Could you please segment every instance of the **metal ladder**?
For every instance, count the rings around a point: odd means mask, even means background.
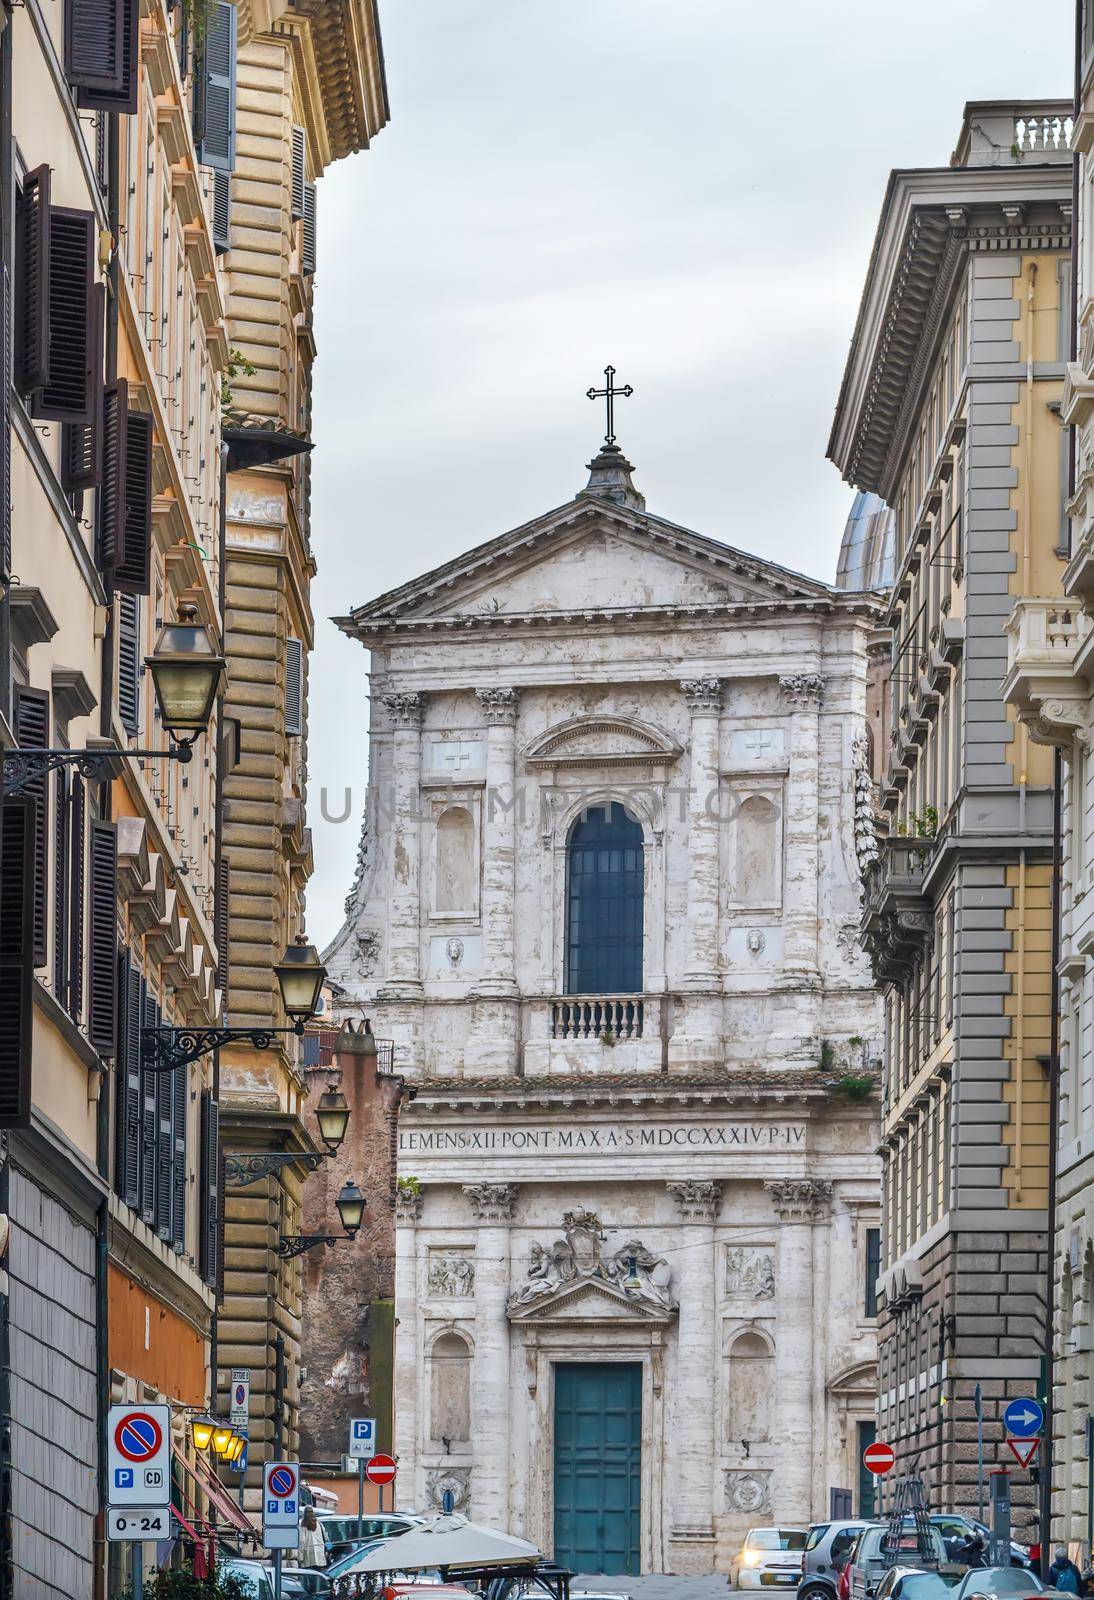
[[[918,1476],[911,1475],[898,1479],[894,1487],[885,1552],[886,1567],[896,1565],[900,1557],[900,1544],[906,1533],[905,1525],[910,1519],[915,1527],[918,1564],[925,1568],[936,1569],[939,1565],[934,1531],[929,1521],[929,1509],[923,1482]]]

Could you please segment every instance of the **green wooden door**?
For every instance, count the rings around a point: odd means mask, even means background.
[[[640,1531],[641,1400],[642,1374],[641,1363],[576,1363],[555,1365],[554,1558],[561,1565],[585,1574],[639,1574]]]

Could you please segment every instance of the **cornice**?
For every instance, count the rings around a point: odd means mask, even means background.
[[[676,1111],[689,1109],[708,1110],[712,1105],[764,1107],[781,1116],[789,1110],[811,1117],[831,1103],[830,1079],[820,1074],[801,1073],[745,1072],[717,1079],[710,1076],[673,1073],[619,1078],[584,1075],[540,1083],[531,1078],[417,1080],[415,1102],[401,1113],[411,1121],[444,1109],[454,1112],[491,1110],[513,1111],[608,1108],[616,1110],[648,1111],[651,1107],[666,1106]],[[847,1107],[839,1105],[839,1114],[846,1117]]]
[[[313,117],[313,150],[322,157],[317,166],[320,172],[327,164],[368,147],[371,139],[385,126],[390,116],[378,16],[374,0],[289,0],[279,17],[271,22],[270,33],[293,36],[300,74]],[[254,21],[260,22],[256,7]]]

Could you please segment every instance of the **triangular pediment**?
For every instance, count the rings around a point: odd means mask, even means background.
[[[469,626],[526,617],[589,613],[590,609],[635,612],[671,607],[784,606],[837,598],[831,587],[644,512],[595,498],[579,498],[383,595],[338,620],[345,633],[364,638],[398,624]]]
[[[615,1323],[628,1319],[656,1325],[666,1325],[675,1319],[678,1310],[674,1303],[657,1304],[650,1300],[627,1294],[600,1276],[594,1275],[569,1281],[550,1293],[523,1304],[510,1302],[509,1319],[515,1323],[595,1323],[609,1321]]]

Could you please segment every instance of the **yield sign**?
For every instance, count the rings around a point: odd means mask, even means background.
[[[1037,1452],[1040,1441],[1039,1438],[1018,1440],[1008,1437],[1006,1442],[1014,1458],[1022,1468],[1027,1468]]]

